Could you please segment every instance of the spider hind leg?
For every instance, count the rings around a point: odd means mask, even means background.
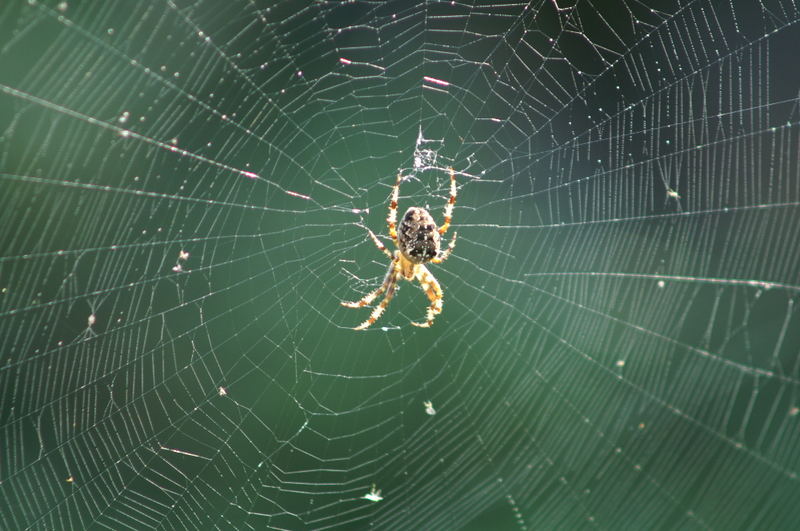
[[[396,285],[400,274],[399,265],[399,259],[394,259],[390,264],[383,282],[380,287],[368,294],[358,301],[352,302],[341,302],[342,305],[349,308],[360,308],[368,305],[379,296],[386,291],[385,296],[379,305],[373,309],[369,318],[358,326],[353,329],[358,330],[362,330],[372,325],[381,315],[393,297],[396,290]]]
[[[397,282],[399,274],[395,271],[392,276],[386,289],[386,293],[383,299],[378,306],[375,307],[371,313],[369,318],[358,326],[353,329],[356,330],[362,330],[367,328],[378,320],[394,296],[397,286]]]
[[[369,305],[372,301],[383,293],[388,288],[391,283],[396,282],[395,278],[396,262],[393,260],[390,264],[383,281],[381,285],[372,292],[368,294],[358,301],[350,302],[342,300],[341,305],[350,308],[360,308]]]
[[[442,311],[443,301],[443,293],[440,285],[436,279],[425,266],[419,266],[416,276],[430,301],[426,316],[426,322],[422,323],[412,321],[411,324],[418,327],[426,328],[431,326],[436,316]]]

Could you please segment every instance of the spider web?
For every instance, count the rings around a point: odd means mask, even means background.
[[[0,476],[0,528],[521,528],[789,528],[800,519],[800,316],[796,307],[800,285],[800,148],[796,54],[800,16],[795,1],[541,1],[526,3],[177,1],[41,2],[5,1],[0,9]],[[448,196],[447,166],[456,168],[459,191],[452,227],[460,236],[451,259],[430,269],[445,289],[444,308],[431,329],[415,329],[428,303],[418,286],[405,282],[379,322],[363,333],[351,330],[370,313],[339,306],[378,287],[388,263],[366,235],[369,227],[389,245],[385,220],[393,178],[403,172],[400,207],[427,206],[439,222]]]

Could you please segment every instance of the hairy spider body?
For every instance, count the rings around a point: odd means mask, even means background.
[[[409,281],[418,280],[430,301],[425,323],[411,322],[414,326],[429,327],[442,309],[443,292],[438,282],[424,264],[429,263],[439,264],[448,257],[454,248],[457,234],[455,232],[446,250],[442,251],[440,247],[441,237],[449,228],[457,192],[454,169],[449,167],[450,179],[450,197],[445,209],[443,226],[438,228],[429,211],[420,207],[409,207],[397,228],[397,204],[402,175],[398,174],[392,193],[387,220],[390,236],[399,248],[391,253],[369,228],[369,235],[378,249],[391,259],[385,278],[381,286],[358,301],[340,303],[346,307],[359,308],[368,305],[385,291],[384,299],[373,310],[369,318],[355,329],[362,330],[373,324],[381,315],[393,297],[399,280],[404,278]]]
[[[440,252],[440,237],[437,226],[431,215],[426,209],[418,207],[410,207],[406,212],[398,228],[398,247],[405,258],[415,264],[421,264],[433,260]]]

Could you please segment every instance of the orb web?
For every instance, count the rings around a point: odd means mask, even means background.
[[[800,466],[799,167],[797,42],[800,17],[795,2],[534,2],[530,3],[175,1],[81,3],[31,0],[0,5],[0,487],[0,528],[510,528],[789,528],[797,522]],[[440,224],[449,193],[449,166],[457,173],[458,199],[452,219],[459,243],[446,263],[430,267],[444,289],[444,309],[430,329],[415,328],[429,302],[416,284],[404,283],[380,320],[366,331],[351,330],[368,315],[340,307],[380,286],[388,262],[367,236],[369,228],[390,246],[386,221],[391,187],[399,171],[405,176],[398,208],[425,207]]]

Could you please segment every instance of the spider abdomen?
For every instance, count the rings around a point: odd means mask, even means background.
[[[429,212],[425,208],[409,207],[399,224],[397,232],[399,248],[404,256],[410,261],[417,264],[427,263],[439,254],[440,246],[440,237],[437,226]]]

